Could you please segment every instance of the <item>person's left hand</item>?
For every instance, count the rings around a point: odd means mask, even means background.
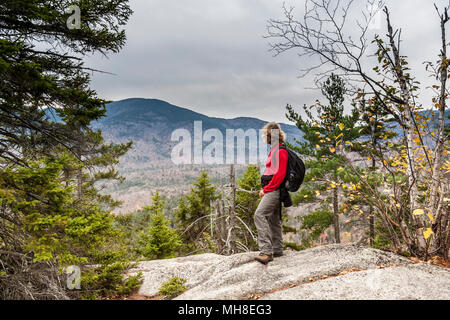
[[[259,197],[263,197],[264,196],[264,192],[262,189],[259,193]]]

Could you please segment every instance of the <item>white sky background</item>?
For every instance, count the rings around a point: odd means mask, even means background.
[[[110,72],[116,75],[95,73],[92,79],[92,86],[104,99],[117,100],[133,97],[155,98],[211,116],[227,118],[242,116],[254,117],[269,121],[287,122],[285,115],[285,105],[289,103],[300,108],[304,104],[312,104],[317,98],[321,99],[320,92],[306,88],[313,86],[312,76],[298,78],[301,69],[313,63],[307,57],[299,58],[294,51],[275,57],[269,50],[269,39],[265,39],[267,20],[271,18],[282,18],[282,0],[129,0],[134,13],[126,27],[127,43],[119,54],[110,54],[108,58],[97,55],[86,59],[86,66]],[[440,30],[438,17],[431,0],[387,0],[393,28],[402,28],[402,54],[407,55],[413,75],[425,86],[431,84],[422,64],[425,60],[436,61],[440,46]],[[285,0],[286,5],[293,5],[300,14],[304,5],[304,0]],[[431,93],[426,90],[421,94],[423,104],[430,102]],[[449,4],[449,0],[434,0],[440,9]],[[365,0],[354,0],[360,8],[364,8]],[[373,30],[381,34],[385,33],[384,18],[381,30]]]

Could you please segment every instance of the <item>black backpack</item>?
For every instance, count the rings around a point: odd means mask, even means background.
[[[285,179],[284,180],[285,185],[287,190],[291,192],[296,192],[300,187],[304,179],[305,173],[305,167],[304,163],[300,157],[292,150],[287,148],[282,144],[279,149],[285,149],[288,153],[288,161]]]

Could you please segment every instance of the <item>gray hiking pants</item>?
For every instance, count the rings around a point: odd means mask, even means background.
[[[255,212],[254,221],[257,229],[258,237],[258,245],[261,253],[265,254],[282,253],[283,249],[282,230],[280,215],[280,190],[276,190],[271,192],[267,192],[262,198]]]

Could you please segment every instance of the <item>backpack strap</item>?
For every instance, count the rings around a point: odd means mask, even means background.
[[[279,145],[279,149],[283,149],[287,151],[285,152],[288,152],[288,159],[286,172],[285,177],[282,183],[283,187],[284,187],[287,180],[289,176],[289,171],[288,173],[289,167],[289,152],[285,145],[283,143],[280,147]]]

